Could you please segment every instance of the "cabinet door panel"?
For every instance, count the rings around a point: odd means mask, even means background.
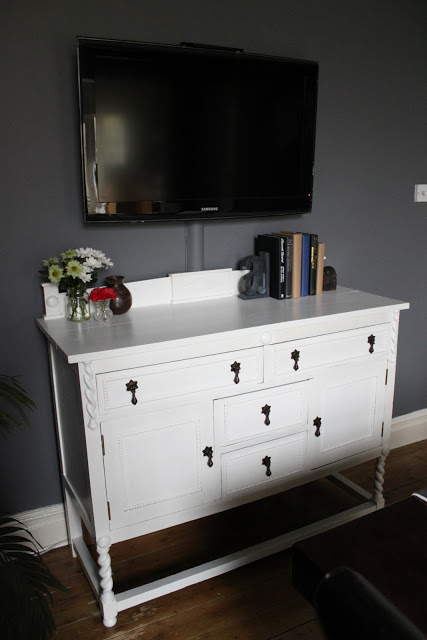
[[[227,445],[253,438],[280,435],[280,431],[292,430],[293,433],[299,428],[305,428],[307,424],[308,410],[308,381],[281,386],[245,394],[215,401],[215,428],[219,434],[223,445]]]
[[[386,365],[384,361],[377,363],[370,363],[354,367],[339,367],[328,372],[327,376],[312,381],[312,389],[309,428],[309,452],[312,469],[381,445],[382,437],[382,425],[384,410]]]
[[[113,420],[102,423],[105,453],[104,461],[107,492],[110,508],[112,529],[200,505],[215,499],[220,493],[219,483],[216,479],[219,475],[219,459],[217,465],[213,451],[213,466],[208,466],[209,458],[203,454],[205,447],[213,446],[212,423],[202,417],[207,414],[198,404],[174,409],[139,415],[137,418]]]

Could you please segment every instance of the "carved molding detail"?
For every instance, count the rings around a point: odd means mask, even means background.
[[[399,311],[395,311],[393,314],[393,319],[391,327],[391,334],[390,357],[390,361],[396,361],[397,349],[398,336],[399,320]]]
[[[83,376],[84,388],[84,393],[86,401],[85,407],[89,418],[88,424],[87,425],[89,429],[94,430],[97,428],[96,399],[96,390],[94,382],[94,377],[92,369],[92,362],[83,362],[84,372]]]

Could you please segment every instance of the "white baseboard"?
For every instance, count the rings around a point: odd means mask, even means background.
[[[68,544],[65,515],[63,503],[16,514],[14,517],[24,523],[44,550]],[[414,443],[427,438],[427,408],[402,416],[393,419],[391,427],[391,449]]]
[[[392,420],[390,443],[392,449],[414,443],[422,440],[427,439],[427,409],[423,409],[406,415],[397,417]]]
[[[38,543],[44,551],[48,550],[52,548],[67,545],[68,541],[64,505],[58,504],[32,510],[16,514],[12,516],[25,525]]]

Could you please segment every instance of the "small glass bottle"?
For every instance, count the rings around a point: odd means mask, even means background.
[[[107,299],[105,300],[99,300],[95,302],[95,308],[94,319],[101,324],[109,324],[113,316],[113,313],[109,306],[111,299]]]

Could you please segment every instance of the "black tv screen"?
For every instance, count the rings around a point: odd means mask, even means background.
[[[313,62],[243,53],[239,50],[223,50],[215,47],[159,45],[78,38],[78,57],[82,160],[85,215],[86,221],[180,221],[263,216],[310,212],[312,199],[318,65]]]

